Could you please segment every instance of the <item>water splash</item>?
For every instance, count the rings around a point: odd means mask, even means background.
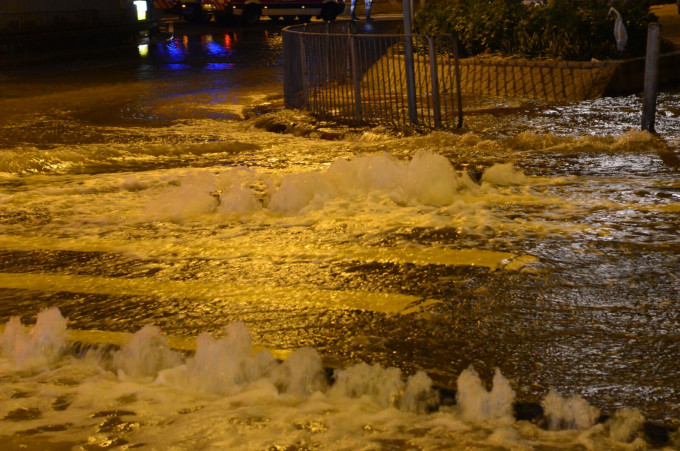
[[[461,373],[457,385],[457,406],[440,405],[438,393],[424,371],[405,377],[399,369],[359,363],[336,371],[329,381],[317,350],[308,347],[296,350],[283,363],[266,351],[256,349],[244,323],[235,321],[225,328],[218,339],[204,332],[196,341],[195,354],[183,355],[169,348],[168,341],[156,326],[145,326],[130,337],[115,353],[66,354],[66,321],[55,307],[39,313],[37,323],[26,332],[17,317],[10,320],[2,337],[2,376],[17,381],[14,390],[10,382],[2,388],[22,395],[0,398],[0,414],[8,421],[0,422],[0,435],[13,443],[38,446],[45,439],[90,446],[112,443],[161,448],[192,449],[198,446],[237,449],[302,446],[342,449],[382,446],[415,446],[426,449],[459,446],[476,448],[495,447],[518,449],[584,446],[593,450],[621,446],[645,447],[641,432],[644,419],[638,412],[627,409],[616,412],[605,424],[597,424],[599,411],[579,397],[565,398],[553,391],[542,402],[553,432],[513,418],[514,391],[497,368],[489,391],[472,366]],[[16,379],[29,361],[33,364],[33,376]]]
[[[19,367],[24,368],[40,367],[54,363],[60,358],[66,346],[67,334],[67,322],[58,309],[53,307],[40,312],[35,325],[27,330],[23,326],[19,317],[11,317],[1,337],[2,356],[8,359]]]
[[[577,395],[566,398],[552,389],[548,394],[543,401],[542,405],[549,420],[551,429],[555,430],[566,429],[587,429],[593,426],[596,422],[600,414],[599,409],[588,404],[586,400]]]

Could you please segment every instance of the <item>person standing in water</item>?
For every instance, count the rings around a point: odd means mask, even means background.
[[[372,0],[364,0],[366,21],[372,21],[370,15],[372,7]],[[356,6],[357,0],[351,0],[350,13],[352,21],[358,21],[356,14]]]

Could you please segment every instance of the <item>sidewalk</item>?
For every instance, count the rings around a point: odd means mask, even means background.
[[[680,14],[678,14],[678,6],[675,4],[668,4],[664,5],[651,6],[650,12],[651,12],[658,16],[661,27],[661,37],[673,43],[676,51],[680,51]]]

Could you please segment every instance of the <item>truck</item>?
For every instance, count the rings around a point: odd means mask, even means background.
[[[216,20],[222,23],[230,23],[239,18],[243,24],[250,25],[256,24],[263,15],[273,19],[281,19],[290,23],[296,18],[302,22],[308,22],[313,16],[328,22],[335,20],[337,16],[345,11],[345,0],[201,0],[201,6],[202,14],[207,17],[214,16]]]
[[[202,0],[179,0],[178,4],[179,8],[179,13],[187,22],[200,23],[205,21],[209,18],[203,13],[202,8]]]

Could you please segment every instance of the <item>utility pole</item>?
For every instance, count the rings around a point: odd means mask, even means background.
[[[404,42],[404,52],[405,70],[408,101],[409,117],[411,124],[417,124],[417,111],[415,87],[414,61],[413,56],[412,27],[412,15],[411,0],[402,0],[405,41]]]
[[[654,133],[655,129],[656,102],[658,83],[658,67],[660,34],[660,25],[657,23],[649,23],[648,28],[647,45],[645,67],[643,101],[642,120],[642,129]]]

